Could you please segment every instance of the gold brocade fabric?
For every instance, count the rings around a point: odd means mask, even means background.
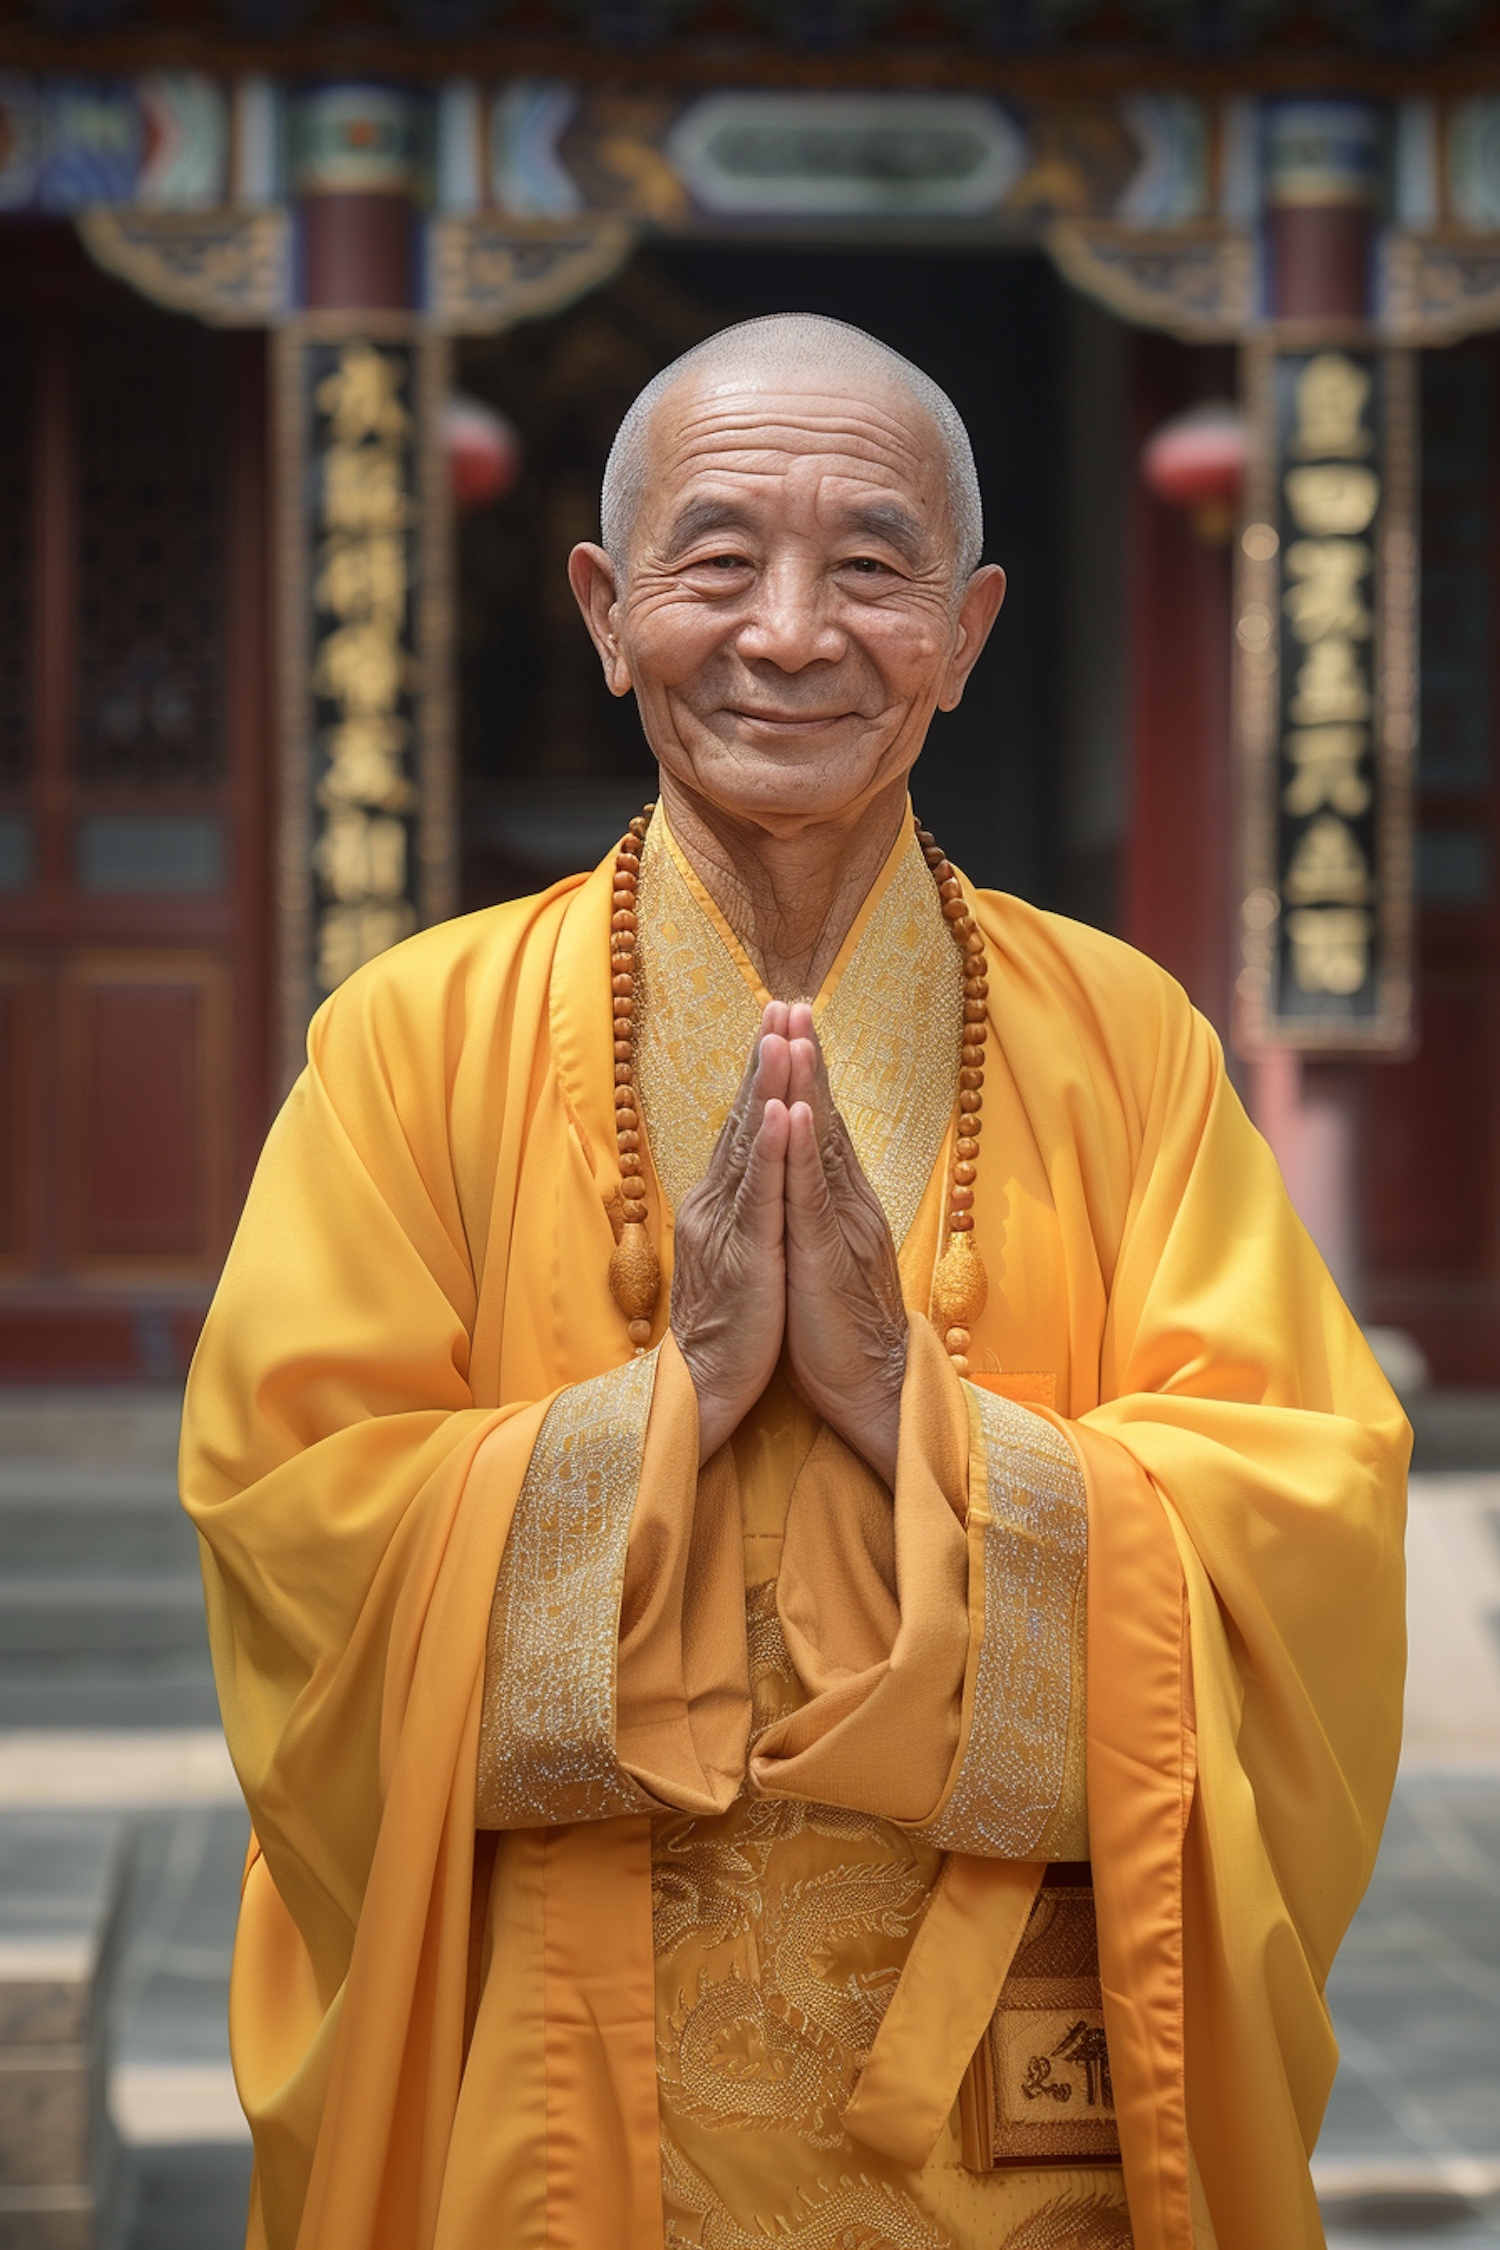
[[[818,1011],[818,1030],[827,1056],[831,1089],[862,1166],[880,1196],[896,1244],[903,1244],[944,1144],[954,1107],[962,1045],[963,973],[951,930],[939,911],[934,881],[913,835],[891,873],[843,974]]]
[[[496,1583],[489,1630],[479,1766],[478,1825],[505,1830],[558,1819],[595,1820],[647,1808],[651,1800],[620,1768],[616,1756],[615,1653],[629,1534],[657,1365],[654,1350],[562,1392],[548,1411],[532,1455]]]
[[[1077,1681],[1083,1552],[1082,1481],[1062,1441],[1015,1406],[984,1396],[979,1411],[997,1479],[1006,1443],[1024,1448],[992,1493],[986,1601],[1024,1643],[1044,1626],[1048,1646],[1017,1650],[1005,1685],[1027,1699],[1013,1723],[971,1724],[958,1779],[931,1840],[857,1811],[743,1795],[720,1817],[659,1822],[652,1847],[658,2068],[667,2243],[716,2250],[974,2250],[1129,2250],[1129,2223],[1119,2171],[1100,2165],[978,2173],[963,2169],[956,2118],[918,2173],[849,2138],[841,2118],[898,1980],[948,1843],[983,1830],[989,1850],[1017,1848],[993,1835],[998,1801],[983,1779],[1037,1751],[1020,1803],[1031,1839],[1054,1827],[1058,1803],[1075,1802],[1068,1686]],[[834,1093],[900,1243],[943,1148],[956,1090],[962,994],[955,949],[916,846],[896,857],[818,1012]],[[761,999],[749,966],[657,819],[647,840],[641,888],[639,1087],[657,1175],[675,1205],[702,1177],[758,1027]],[[789,1495],[817,1425],[779,1376],[734,1439],[743,1508],[754,1739],[805,1701],[777,1619],[776,1575]],[[1017,1524],[1023,1502],[1047,1518],[1044,1539],[1022,1553]]]
[[[979,1655],[968,1736],[948,1802],[922,1832],[933,1844],[1000,1857],[1085,1859],[1088,1851],[1084,1793],[1078,1768],[1083,1757],[1086,1703],[1084,1651],[1087,1505],[1083,1475],[1069,1446],[1052,1425],[1003,1397],[972,1386],[969,1399],[985,1461],[984,1604],[985,1632]]]
[[[704,2250],[761,2250],[768,2240],[805,2250],[1130,2250],[1122,2179],[1115,2167],[1085,2164],[976,2173],[963,2168],[956,2125],[945,2131],[930,2162],[914,2174],[844,2134],[840,2119],[902,1969],[943,1855],[896,1825],[845,1809],[743,1796],[717,1820],[678,1819],[657,1825],[653,1849],[653,1916],[657,1966],[657,2044],[667,2245],[701,2244]],[[804,1701],[777,1620],[775,1581],[762,1581],[747,1593],[754,1739]],[[796,1451],[793,1425],[807,1414],[779,1384],[763,1400],[752,1442],[762,1461]],[[746,1511],[747,1556],[774,1549],[775,1482],[752,1471]]]
[[[703,1176],[737,1090],[762,1017],[753,983],[721,942],[679,858],[663,841],[663,820],[658,816],[651,824],[642,858],[635,999],[636,1070],[653,1163],[667,1199],[675,1210]]]

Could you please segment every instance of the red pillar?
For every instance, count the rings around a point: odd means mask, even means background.
[[[385,87],[335,86],[304,95],[297,112],[298,139],[296,173],[301,215],[303,301],[310,311],[399,311],[414,304],[416,271],[410,105],[402,91]]]
[[[1130,836],[1123,893],[1123,934],[1181,981],[1193,1000],[1222,1032],[1228,1021],[1233,913],[1230,693],[1231,546],[1203,539],[1187,513],[1152,494],[1136,476],[1129,536],[1130,662]],[[1143,331],[1134,338],[1132,378],[1132,458],[1163,421],[1202,400],[1233,393],[1233,361],[1228,350],[1185,346]]]
[[[1375,208],[1381,167],[1383,119],[1371,106],[1354,102],[1288,101],[1274,106],[1267,119],[1266,154],[1268,308],[1275,318],[1328,334],[1370,317]],[[1249,1066],[1247,1094],[1252,1113],[1277,1155],[1293,1201],[1345,1297],[1361,1312],[1365,1291],[1360,1203],[1364,1072],[1358,1064],[1310,1061],[1289,1048],[1257,1056]]]
[[[1347,101],[1296,100],[1274,104],[1268,116],[1266,134],[1266,247],[1268,310],[1277,320],[1314,322],[1327,327],[1368,318],[1371,308],[1372,249],[1382,152],[1383,119],[1370,105]]]
[[[1136,481],[1131,538],[1130,839],[1124,881],[1124,935],[1167,967],[1222,1033],[1229,1028],[1241,885],[1235,830],[1231,700],[1232,549],[1205,543],[1186,515],[1153,496]],[[1270,106],[1264,118],[1267,310],[1278,321],[1315,323],[1326,333],[1368,318],[1382,118],[1371,106],[1347,101],[1290,101]],[[1253,1111],[1278,1156],[1295,1201],[1347,1297],[1361,1295],[1357,1220],[1360,1072],[1356,1065],[1305,1065],[1294,1052],[1280,1051],[1250,1065],[1247,1090]],[[1142,333],[1135,340],[1133,416],[1135,454],[1164,420],[1202,399],[1234,391],[1229,356]]]

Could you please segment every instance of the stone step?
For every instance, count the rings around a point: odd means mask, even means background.
[[[0,1814],[0,2250],[93,2250],[101,2238],[119,2179],[115,2136],[107,2111],[109,2003],[118,1950],[127,1864],[126,1825],[118,1815],[28,1810]]]
[[[1404,1769],[1481,1767],[1500,1772],[1500,1474],[1454,1472],[1412,1475],[1406,1540],[1408,1651],[1402,1760]]]
[[[62,1730],[168,1730],[206,1728],[218,1722],[218,1701],[206,1650],[200,1660],[181,1653],[163,1657],[138,1654],[100,1660],[76,1658],[33,1659],[29,1668],[8,1676],[0,1667],[0,1734],[12,1729],[50,1734]]]
[[[0,1457],[0,1727],[203,1725],[215,1714],[196,1534],[179,1505],[169,1464],[161,1459],[62,1458],[33,1453],[22,1459]],[[0,1408],[0,1445],[4,1442],[6,1415]]]
[[[0,1504],[0,1577],[70,1573],[196,1573],[199,1547],[193,1525],[175,1504],[171,1512],[77,1500]]]
[[[0,1453],[0,1577],[73,1574],[91,1577],[117,1572],[130,1575],[195,1574],[198,1556],[196,1535],[178,1500],[174,1476],[159,1467],[87,1459],[72,1461],[49,1457],[18,1458]],[[0,1416],[0,1447],[5,1438]]]
[[[6,1386],[0,1393],[0,1457],[8,1461],[56,1460],[71,1464],[102,1463],[114,1471],[129,1468],[151,1469],[170,1480],[174,1473],[181,1412],[181,1396],[126,1386],[56,1386]]]
[[[49,1456],[32,1457],[0,1452],[0,1514],[14,1505],[62,1504],[81,1500],[95,1505],[145,1509],[170,1514],[178,1508],[176,1476],[164,1468],[86,1458],[74,1460]],[[3,1444],[3,1427],[0,1423],[0,1440]]]
[[[202,1582],[198,1572],[122,1572],[96,1578],[81,1571],[0,1576],[0,1666],[14,1672],[17,1660],[75,1652],[95,1658],[128,1653],[202,1652],[207,1646]]]
[[[169,1405],[108,1398],[75,1401],[0,1399],[0,1727],[205,1724],[215,1716],[197,1538],[178,1501],[171,1454],[174,1421]]]
[[[241,1793],[221,1729],[216,1725],[199,1728],[0,1731],[0,1814],[22,1810],[35,1812],[84,1811],[107,1813],[192,1805],[241,1806]]]

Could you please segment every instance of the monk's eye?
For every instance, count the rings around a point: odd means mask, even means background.
[[[718,571],[728,571],[743,568],[745,563],[745,557],[732,553],[725,553],[707,558],[704,567]]]
[[[883,574],[889,567],[880,559],[868,556],[858,556],[850,559],[846,567],[860,574],[867,575]]]

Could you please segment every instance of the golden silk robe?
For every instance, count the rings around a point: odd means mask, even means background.
[[[971,896],[990,954],[986,1122],[975,1228],[991,1284],[962,1385],[926,1324],[956,1062],[927,877],[902,836],[817,1003],[835,1089],[898,1240],[913,1332],[893,1497],[778,1384],[700,1478],[691,1385],[668,1337],[633,1358],[605,1279],[618,1201],[608,995],[609,871],[416,938],[344,986],[313,1026],[308,1068],[272,1133],[191,1377],[183,1491],[199,1528],[225,1725],[255,1826],[233,1977],[231,2043],[257,2150],[251,2243],[300,2250],[646,2249],[664,2241],[942,2244],[1314,2245],[1322,2239],[1306,2166],[1335,2062],[1322,1983],[1371,1866],[1400,1731],[1402,1420],[1229,1088],[1215,1040],[1168,978],[1116,943],[1001,897]],[[669,1277],[672,1207],[700,1173],[758,1016],[753,974],[657,822],[643,892],[642,1087],[652,1222]],[[1045,1861],[1081,1859],[1088,1839],[1119,2164],[988,2167],[1006,2064],[1003,1996]]]

